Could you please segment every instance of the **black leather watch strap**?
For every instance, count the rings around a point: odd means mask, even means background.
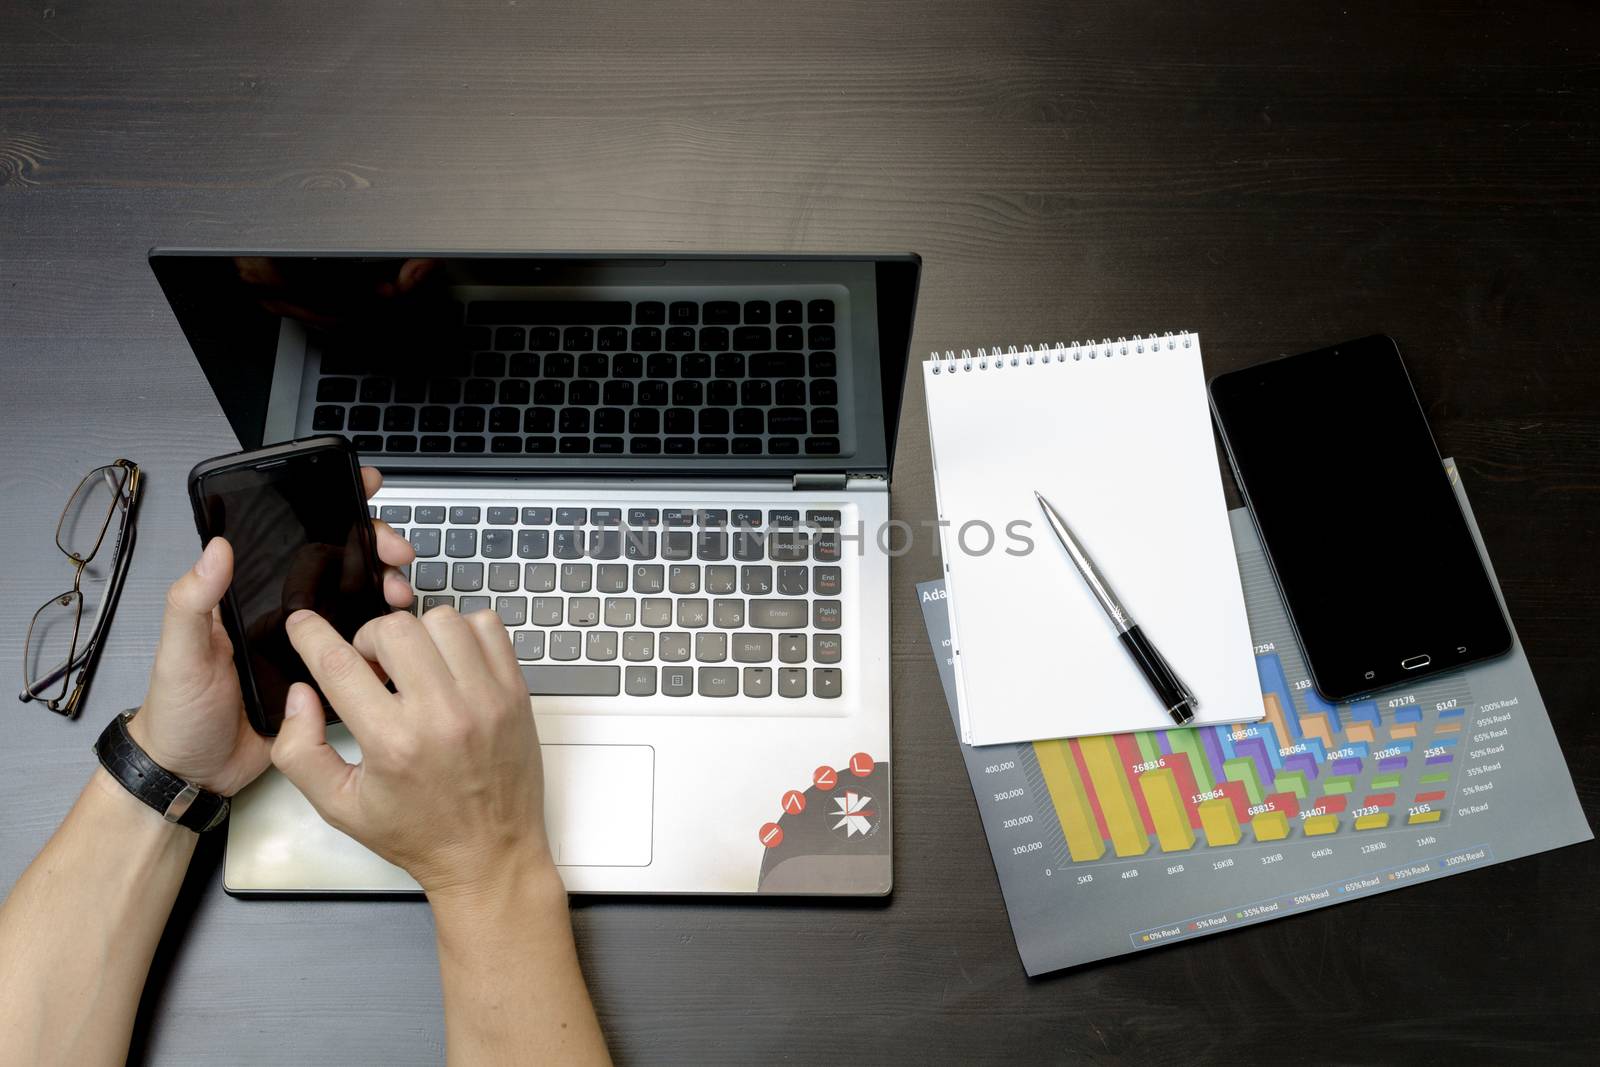
[[[228,798],[206,791],[171,773],[154,762],[128,733],[127,724],[137,709],[119,713],[107,726],[93,746],[101,765],[134,796],[163,815],[165,819],[198,833],[212,828],[224,821],[229,809]]]

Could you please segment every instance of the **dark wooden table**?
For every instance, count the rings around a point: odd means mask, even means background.
[[[0,885],[9,885],[53,828],[91,767],[90,740],[110,713],[140,699],[166,585],[196,550],[182,478],[193,461],[235,444],[143,260],[151,245],[918,251],[927,264],[914,349],[1190,328],[1202,332],[1209,371],[1381,330],[1401,341],[1444,453],[1455,455],[1592,822],[1600,808],[1596,654],[1600,600],[1600,376],[1595,340],[1600,15],[1587,3],[1350,3],[942,2],[343,4],[289,2],[39,3],[0,10],[0,523],[7,540],[0,649],[13,690],[27,613],[69,577],[49,544],[54,512],[84,469],[123,454],[150,472],[137,556],[85,717],[76,723],[13,704],[0,727]],[[937,569],[930,553],[899,562],[893,583],[897,888],[888,903],[845,905],[579,899],[573,911],[582,957],[610,1043],[622,1061],[834,1062],[1231,1058],[1249,1061],[1575,1058],[1596,1042],[1599,850],[1589,844],[1035,982],[1023,978],[912,592]],[[238,902],[221,893],[214,850],[196,868],[156,965],[133,1054],[153,1062],[411,1063],[441,1058],[443,1035],[429,913],[420,902]],[[911,378],[893,486],[896,516],[915,522],[933,513],[922,394]],[[1287,426],[1294,433],[1361,432],[1358,412],[1343,426]]]

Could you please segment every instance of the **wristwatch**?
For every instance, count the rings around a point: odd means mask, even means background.
[[[130,709],[115,716],[96,741],[94,750],[102,766],[135,797],[161,814],[167,820],[199,833],[213,828],[224,821],[229,811],[229,798],[205,790],[161,767],[141,748],[128,732],[127,725],[138,709]]]

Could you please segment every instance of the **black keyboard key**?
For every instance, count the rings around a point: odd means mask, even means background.
[[[649,351],[658,349],[662,347],[662,333],[658,327],[651,326],[649,327],[634,327],[631,336],[631,347],[636,350],[643,351]]]
[[[559,405],[565,403],[565,383],[558,380],[542,379],[534,383],[533,402],[540,405]]]
[[[552,533],[553,551],[556,558],[570,560],[582,558],[584,545],[583,531],[568,527],[558,526]]]
[[[430,401],[439,404],[453,404],[460,402],[461,392],[461,383],[459,379],[449,378],[432,379],[429,383],[428,396]]]
[[[544,362],[544,376],[548,379],[573,377],[575,369],[575,358],[571,352],[552,352],[546,355]]]
[[[540,363],[539,356],[532,352],[520,352],[512,355],[509,360],[508,373],[514,377],[531,378],[537,377],[540,373]]]
[[[687,530],[670,530],[661,537],[661,558],[674,562],[688,561],[692,556],[694,545],[694,534]]]
[[[825,529],[837,529],[841,523],[841,512],[837,510],[806,510],[805,515],[806,524]]]
[[[837,410],[832,408],[816,408],[811,413],[811,433],[818,435],[835,435],[839,433],[839,416]]]
[[[513,546],[513,531],[505,528],[491,528],[482,530],[480,548],[483,556],[493,559],[505,559],[511,555]]]
[[[448,513],[448,520],[453,525],[475,525],[481,521],[481,509],[476,506],[450,506]]]
[[[737,409],[734,413],[733,422],[733,432],[740,434],[762,434],[765,429],[765,419],[764,412],[758,408],[745,407]]]
[[[623,537],[621,529],[615,525],[589,531],[588,542],[588,558],[600,560],[609,560],[621,558]]]
[[[421,452],[426,453],[444,453],[450,450],[451,442],[449,437],[440,435],[430,435],[421,437]]]
[[[312,429],[320,432],[341,430],[344,426],[344,408],[334,405],[323,405],[316,408],[313,416]]]
[[[415,377],[408,376],[397,380],[395,388],[394,399],[397,403],[420,404],[426,399],[427,386],[425,381]]]
[[[586,508],[576,507],[557,508],[553,519],[557,525],[570,527],[588,524],[588,512]]]
[[[799,526],[800,514],[798,510],[790,509],[774,509],[768,513],[768,525],[775,528],[794,529]]]
[[[738,383],[730,380],[714,380],[706,384],[706,404],[721,407],[732,407],[738,403]]]
[[[652,437],[635,437],[630,440],[629,450],[632,454],[641,455],[656,455],[661,453],[661,443],[659,439]]]
[[[812,352],[809,358],[810,372],[812,377],[829,378],[835,377],[837,373],[837,364],[835,352]]]
[[[768,439],[767,446],[768,452],[774,455],[791,455],[798,454],[800,444],[796,438],[788,437],[774,437]]]
[[[493,347],[502,351],[516,351],[525,347],[527,334],[525,329],[520,326],[501,326],[494,331],[494,342]]]
[[[746,351],[761,351],[772,347],[772,331],[766,326],[743,326],[734,330],[732,341],[734,348]]]
[[[374,406],[364,405],[350,408],[348,416],[348,429],[352,431],[374,431],[379,428],[380,420],[380,413],[378,408]]]
[[[555,420],[555,410],[547,407],[527,408],[523,413],[522,428],[524,433],[539,434],[549,434],[554,432]]]
[[[834,405],[838,403],[838,391],[836,382],[829,380],[815,380],[810,383],[810,402],[815,405]]]
[[[622,327],[608,326],[597,331],[595,347],[601,351],[620,351],[628,347],[628,331]]]
[[[730,336],[728,330],[723,327],[703,327],[699,333],[699,347],[705,352],[722,352],[728,350],[730,343]]]
[[[624,552],[627,559],[637,561],[646,561],[656,558],[658,537],[657,531],[650,529],[628,529],[623,536]]]
[[[560,454],[589,454],[591,447],[589,439],[585,437],[569,437],[558,438],[558,450]]]
[[[753,325],[765,325],[771,322],[771,306],[768,301],[748,301],[744,305],[744,322]]]
[[[568,388],[568,404],[575,405],[593,406],[599,403],[599,382],[592,380],[579,380],[571,382]]]
[[[408,434],[393,434],[388,437],[385,443],[385,451],[396,453],[413,453],[417,451],[418,442],[416,437]]]
[[[740,399],[742,404],[749,407],[768,406],[772,404],[772,386],[770,381],[759,379],[752,379],[742,383],[740,389]]]
[[[483,378],[474,378],[466,382],[463,391],[463,401],[468,404],[475,404],[488,405],[493,403],[497,392],[497,383],[491,379]]]
[[[689,380],[678,380],[672,384],[672,403],[677,405],[698,406],[703,402],[703,389],[699,381]],[[671,430],[669,421],[669,432],[684,432]]]
[[[680,373],[683,378],[702,379],[709,378],[711,374],[711,357],[704,353],[697,352],[686,354],[680,358]]]
[[[695,522],[702,527],[726,527],[729,520],[729,514],[727,509],[714,508],[710,509],[697,509],[695,513]]]
[[[698,559],[706,561],[719,561],[727,559],[729,550],[728,537],[726,531],[719,529],[708,529],[699,531],[696,544],[696,554]]]
[[[447,431],[450,427],[450,410],[444,406],[433,405],[420,408],[418,429],[425,433],[437,433]]]
[[[485,449],[484,437],[478,436],[456,436],[452,442],[453,451],[457,453],[482,453]]]
[[[602,385],[602,399],[605,404],[612,406],[632,406],[634,397],[633,383],[627,381],[609,380]]]
[[[520,559],[542,559],[549,555],[549,545],[550,531],[542,529],[534,530],[525,529],[517,531],[517,554]]]
[[[692,433],[694,429],[694,412],[687,408],[678,407],[665,410],[663,422],[664,432],[668,434],[685,434]]]
[[[597,454],[619,454],[623,452],[624,448],[623,438],[616,436],[598,436],[592,439],[593,452]]]
[[[455,409],[453,420],[453,428],[458,433],[479,433],[484,431],[486,411],[480,407],[463,406]]]
[[[768,431],[773,434],[804,434],[808,428],[805,409],[790,407],[772,408],[768,415]]]
[[[745,355],[737,352],[725,352],[716,356],[714,363],[715,374],[717,378],[726,379],[744,378],[745,373]]]
[[[578,374],[580,378],[603,379],[609,376],[609,357],[602,352],[592,352],[581,355],[578,360]]]
[[[550,454],[556,452],[556,440],[552,435],[526,436],[524,443],[526,451],[531,454]]]
[[[518,520],[518,512],[515,507],[503,506],[493,506],[486,509],[486,520],[489,525],[496,526],[515,526]]]
[[[547,301],[481,300],[472,302],[468,307],[466,322],[470,324],[494,325],[504,323],[543,324],[558,324],[584,322],[600,325],[628,325],[632,317],[632,307],[627,301]]]
[[[762,442],[760,438],[750,437],[736,437],[732,442],[732,453],[738,455],[759,455],[762,450]]]
[[[731,552],[734,559],[741,562],[759,562],[765,558],[765,535],[758,531],[746,528],[740,528],[735,530],[731,538]]]
[[[628,432],[635,435],[659,433],[659,412],[651,408],[633,408],[628,415]]]
[[[688,351],[694,349],[696,342],[696,333],[694,329],[689,327],[672,327],[667,330],[664,347],[670,351]]]
[[[367,403],[385,403],[390,400],[393,384],[391,379],[380,377],[370,377],[363,380],[360,387],[360,399]]]
[[[380,506],[378,517],[383,521],[392,525],[397,524],[406,524],[412,522],[412,510],[411,506],[395,505]]]
[[[776,562],[796,562],[805,560],[808,552],[807,539],[804,533],[780,530],[769,535],[767,545],[770,559]]]
[[[820,562],[837,562],[841,557],[841,541],[838,531],[829,529],[815,534],[812,540],[813,558]]]
[[[445,555],[454,558],[469,558],[475,555],[477,550],[477,529],[470,527],[451,527],[446,530],[445,541]]]
[[[414,514],[414,522],[422,524],[435,524],[444,523],[446,516],[446,512],[444,506],[416,506]]]
[[[415,428],[416,414],[416,409],[409,406],[397,406],[386,407],[383,417],[383,430],[390,432],[409,432]]]
[[[613,407],[606,407],[594,411],[593,426],[595,434],[619,434],[623,432],[626,416],[622,409]]]
[[[832,349],[835,345],[835,331],[831,325],[812,325],[807,332],[808,347],[812,349]]]
[[[660,325],[664,323],[666,314],[665,305],[661,302],[653,301],[639,302],[635,308],[635,322],[641,325]]]
[[[775,321],[779,324],[797,324],[803,321],[803,305],[797,300],[785,300],[777,303]]]
[[[569,326],[563,332],[563,347],[569,350],[586,350],[594,348],[594,331],[588,326]]]
[[[540,351],[550,351],[560,348],[560,330],[553,326],[543,326],[529,330],[528,348]]]
[[[316,398],[318,402],[350,402],[356,400],[356,380],[349,378],[324,377],[319,380]]]
[[[651,354],[646,361],[646,376],[651,379],[669,379],[677,376],[677,356],[664,352]]]
[[[738,304],[732,301],[710,301],[705,304],[704,311],[704,323],[715,325],[737,325],[740,321],[740,310]]]
[[[695,512],[691,509],[681,509],[676,508],[663,510],[662,515],[663,520],[668,527],[688,527],[693,525],[695,521]]]
[[[807,306],[807,317],[811,323],[834,323],[835,313],[834,305],[831,300],[821,299],[812,299]]]
[[[804,332],[799,326],[782,326],[777,329],[775,347],[781,350],[791,351],[801,349],[804,345]]]
[[[667,437],[663,443],[665,453],[675,455],[692,455],[695,450],[693,437]]]
[[[501,381],[498,391],[499,404],[508,405],[525,406],[530,402],[531,392],[530,382],[521,378],[512,378]]]
[[[823,455],[838,455],[840,450],[840,443],[837,437],[811,437],[806,439],[806,454]]]
[[[627,521],[630,526],[639,527],[648,527],[657,525],[660,520],[660,513],[658,509],[652,508],[630,508],[627,513]]]
[[[729,433],[730,427],[729,414],[727,408],[706,408],[699,411],[698,426],[699,434],[722,435]]]
[[[729,516],[729,522],[734,527],[757,528],[763,524],[763,514],[760,509],[733,509]]]
[[[504,353],[491,351],[476,353],[473,359],[473,372],[477,377],[488,378],[502,377],[505,373],[506,361]]]
[[[679,301],[671,303],[668,309],[668,322],[673,326],[694,325],[699,322],[699,308],[697,303],[690,301]]]
[[[778,405],[793,406],[806,404],[806,386],[804,380],[794,379],[785,379],[777,382],[774,391],[775,401]]]
[[[749,360],[749,372],[752,378],[793,378],[802,377],[805,373],[805,360],[800,354],[781,352],[763,352],[752,355]]]
[[[522,508],[520,514],[521,522],[525,525],[539,526],[552,524],[553,512],[551,508],[540,506]]]
[[[514,433],[519,430],[522,422],[522,411],[517,408],[502,406],[497,406],[489,411],[489,430],[494,433]]]
[[[624,378],[635,379],[641,377],[643,372],[643,358],[638,352],[626,352],[614,356],[612,360],[612,378]]]

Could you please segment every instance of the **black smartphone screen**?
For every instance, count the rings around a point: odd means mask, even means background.
[[[1224,374],[1211,381],[1212,403],[1237,475],[1300,640],[1315,687],[1328,699],[1344,699],[1503,652],[1511,646],[1509,629],[1394,341],[1380,335]]]
[[[365,622],[388,611],[354,453],[344,446],[288,446],[235,457],[223,468],[195,475],[195,502],[204,537],[225,536],[233,549],[235,575],[222,611],[239,663],[247,708],[258,731],[275,735],[281,723],[287,691],[296,680],[315,684],[286,635],[284,620],[294,611],[306,607],[325,618],[348,640]],[[329,722],[335,719],[324,700]]]

